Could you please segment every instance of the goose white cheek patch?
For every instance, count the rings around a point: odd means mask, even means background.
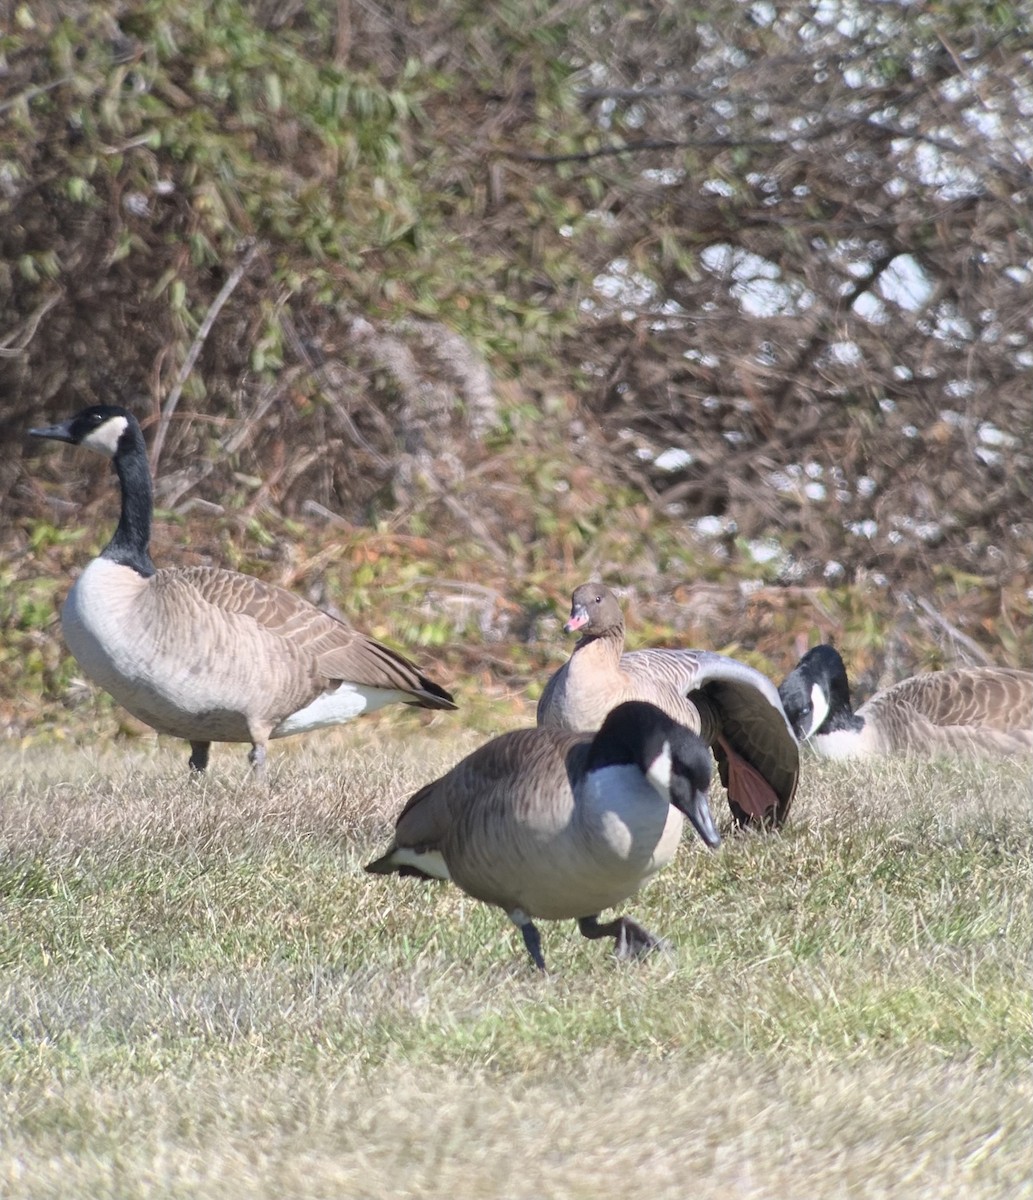
[[[122,416],[113,416],[83,438],[81,444],[108,457],[114,457],[117,451],[119,441],[128,426],[128,420]]]
[[[399,848],[392,856],[390,861],[396,866],[410,866],[430,876],[445,881],[450,881],[451,877],[448,868],[442,855],[439,851],[420,851],[409,848]]]
[[[811,737],[823,724],[829,713],[829,703],[821,686],[815,682],[811,690],[812,717],[806,737]]]
[[[669,799],[670,793],[673,764],[671,751],[669,742],[665,741],[661,751],[650,765],[646,773],[647,778],[657,791]]]

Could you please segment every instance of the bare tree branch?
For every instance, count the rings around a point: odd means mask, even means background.
[[[222,309],[262,248],[261,243],[253,242],[247,249],[241,261],[230,274],[210,306],[204,318],[170,392],[163,406],[151,450],[151,473],[156,474],[168,428],[183,388]]]
[[[6,336],[0,343],[0,357],[18,357],[25,353],[46,313],[59,303],[63,297],[61,293],[52,293],[34,310],[18,328]],[[10,344],[17,338],[21,339],[14,345]]]

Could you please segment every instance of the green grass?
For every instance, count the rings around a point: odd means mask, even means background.
[[[443,724],[373,723],[276,747],[271,788],[248,788],[241,748],[216,748],[209,779],[190,781],[181,745],[147,742],[123,750],[31,749],[0,761],[0,1195],[9,1196],[451,1196],[456,1197],[1009,1197],[1031,1196],[1030,1106],[1033,819],[1027,763],[820,765],[808,760],[790,827],[775,837],[731,835],[717,854],[687,839],[675,864],[625,909],[672,945],[643,964],[616,964],[605,943],[582,940],[573,923],[541,923],[550,976],[538,978],[506,917],[447,887],[367,876],[360,867],[387,839],[392,815],[411,791],[483,738]]]

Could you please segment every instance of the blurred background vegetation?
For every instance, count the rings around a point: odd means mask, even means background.
[[[595,575],[625,589],[631,640],[701,645],[738,654],[779,679],[810,641],[835,639],[864,692],[923,667],[982,661],[1029,665],[1032,547],[1033,42],[1017,4],[715,1],[705,7],[619,0],[417,2],[0,0],[0,430],[11,451],[0,460],[0,729],[20,739],[74,726],[73,714],[119,726],[64,653],[55,613],[73,575],[108,538],[118,506],[110,475],[93,456],[28,443],[25,428],[100,400],[126,403],[144,423],[157,483],[156,561],[235,566],[287,585],[412,652],[465,703],[527,701],[568,650],[558,625],[573,585]]]

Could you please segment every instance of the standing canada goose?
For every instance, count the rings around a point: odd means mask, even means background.
[[[103,405],[86,408],[65,422],[29,431],[34,436],[85,446],[111,458],[121,487],[121,516],[113,538],[77,579],[61,611],[62,628],[68,647],[86,674],[135,716],[158,731],[191,742],[190,768],[205,770],[211,741],[251,742],[249,758],[256,776],[263,775],[268,740],[337,724],[395,701],[433,709],[455,709],[452,696],[397,652],[357,632],[288,591],[239,572],[204,567],[155,569],[148,550],[153,509],[152,485],[142,432],[136,418],[122,407]]]
[[[613,936],[618,957],[638,957],[658,945],[657,939],[626,916],[600,925],[598,913],[627,899],[675,855],[686,815],[709,848],[721,843],[709,810],[710,754],[697,736],[648,703],[627,703],[614,710],[594,736],[549,729],[527,729],[503,734],[472,753],[443,776],[412,795],[397,821],[394,841],[385,854],[365,867],[369,872],[454,881],[467,895],[502,908],[520,931],[535,966],[546,969],[535,919],[576,919],[582,934],[591,939]]]
[[[596,582],[582,584],[573,592],[570,618],[564,630],[582,634],[569,659],[549,680],[537,705],[538,726],[579,731],[599,730],[607,713],[624,700],[647,700],[696,732],[714,750],[736,823],[777,827],[786,819],[797,784],[799,768],[798,744],[782,709],[777,689],[764,675],[737,660],[708,651],[653,648],[624,653],[625,625],[619,602],[609,589]]]
[[[1001,667],[957,668],[912,676],[874,695],[854,713],[851,708],[848,678],[841,655],[830,645],[821,644],[808,651],[779,687],[785,711],[801,740],[806,739],[822,757],[841,758],[897,754],[929,757],[938,754],[1015,754],[1033,750],[1033,672]]]

